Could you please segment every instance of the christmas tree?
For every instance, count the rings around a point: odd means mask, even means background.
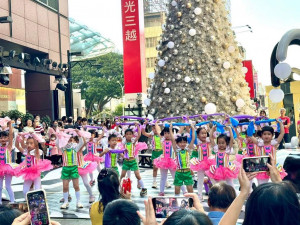
[[[154,74],[150,74],[150,78],[154,78],[153,82],[148,89],[148,99],[145,100],[145,104],[148,105],[148,113],[159,118],[178,115],[192,115],[204,112],[204,107],[209,103],[215,104],[218,112],[222,112],[233,115],[238,114],[253,114],[255,108],[252,104],[252,100],[250,99],[249,88],[245,80],[245,69],[242,64],[242,60],[237,43],[234,38],[224,1],[218,0],[172,0],[168,7],[168,14],[166,23],[163,27],[163,31],[162,38],[157,46],[158,54],[156,69]]]

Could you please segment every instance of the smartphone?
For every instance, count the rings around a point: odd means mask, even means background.
[[[152,198],[152,202],[155,212],[156,219],[157,218],[167,218],[175,212],[181,209],[188,209],[192,207],[193,207],[193,200],[192,198],[180,197],[165,197],[157,196],[159,197],[154,197]]]
[[[267,168],[267,163],[271,164],[269,156],[259,156],[257,157],[247,157],[243,159],[243,167],[246,173],[247,172],[264,172],[269,171],[268,166]]]
[[[50,223],[49,212],[47,203],[46,194],[44,190],[34,190],[36,191],[31,191],[27,193],[27,203],[28,207],[31,217],[31,224],[34,225],[49,225]]]

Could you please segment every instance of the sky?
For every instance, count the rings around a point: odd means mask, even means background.
[[[231,20],[233,28],[239,26],[249,25],[253,28],[253,33],[247,32],[241,32],[246,29],[235,29],[237,41],[246,49],[246,59],[253,60],[253,64],[258,73],[258,80],[265,85],[271,85],[270,72],[270,59],[273,48],[285,33],[291,29],[300,28],[300,0],[231,0]],[[100,33],[105,37],[111,39],[115,44],[118,51],[122,53],[122,29],[120,0],[87,0],[83,1],[75,0],[69,0],[69,16],[79,22]],[[300,68],[300,47],[299,46],[289,47],[287,61],[293,67]]]

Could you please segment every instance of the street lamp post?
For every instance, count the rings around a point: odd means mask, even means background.
[[[123,117],[125,115],[124,108],[124,103],[125,105],[124,98],[124,87],[118,80],[117,82],[120,86],[122,90],[122,111]]]

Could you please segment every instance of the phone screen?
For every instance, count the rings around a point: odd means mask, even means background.
[[[181,209],[188,209],[193,206],[193,199],[184,197],[156,197],[158,198],[153,198],[152,201],[155,212],[156,219],[157,218],[167,218],[175,212]]]
[[[268,166],[267,168],[267,163],[271,164],[270,163],[270,157],[268,156],[264,156],[266,157],[258,157],[244,158],[243,161],[243,167],[246,173],[247,172],[262,172],[269,171]]]
[[[44,191],[40,190],[39,191],[29,192],[27,193],[27,197],[29,212],[30,212],[32,225],[48,225],[50,224],[48,210]]]

